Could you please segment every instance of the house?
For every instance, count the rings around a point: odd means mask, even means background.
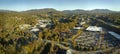
[[[36,32],[40,30],[38,28],[34,28],[29,31]]]
[[[38,20],[38,23],[41,24],[46,24],[51,22],[51,20]]]
[[[40,27],[46,27],[48,25],[46,24],[40,24]]]
[[[83,27],[74,27],[74,29],[79,30],[79,29],[83,29]]]
[[[80,24],[82,25],[86,23],[87,22],[81,22]]]
[[[85,30],[90,31],[98,31],[98,32],[102,31],[102,27],[92,26],[90,26]]]
[[[23,25],[19,25],[19,27],[21,30],[26,29],[31,27],[31,25],[27,24],[21,24]]]
[[[30,32],[36,36],[38,36],[39,32],[43,31],[39,28],[33,27],[30,29]]]
[[[38,23],[35,25],[39,25],[39,27],[43,27],[43,28],[50,24],[51,24],[51,20],[38,20]]]
[[[67,50],[66,54],[73,54],[71,50]]]

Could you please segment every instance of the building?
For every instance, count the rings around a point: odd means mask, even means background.
[[[73,54],[71,50],[67,50],[66,54]]]
[[[85,30],[90,31],[97,31],[95,32],[99,31],[98,32],[102,31],[102,27],[92,26],[90,26]]]
[[[86,23],[87,22],[81,22],[80,24],[82,25]]]
[[[31,25],[27,24],[21,24],[23,25],[19,25],[19,27],[21,30],[26,29],[31,27]]]
[[[74,29],[79,30],[79,29],[83,29],[83,27],[74,27]]]
[[[42,28],[46,27],[46,26],[51,24],[51,20],[38,20],[38,23],[36,25],[40,26],[38,27],[44,27]]]
[[[38,28],[34,28],[29,31],[36,32],[40,30]]]

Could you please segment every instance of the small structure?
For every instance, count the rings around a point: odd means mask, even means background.
[[[34,28],[29,31],[36,32],[40,30],[38,28]]]
[[[87,22],[81,22],[80,24],[82,25],[86,23]]]
[[[52,22],[50,21],[52,20],[38,20],[38,23],[35,25],[39,25],[39,26],[44,28],[45,27]]]
[[[40,28],[32,27],[30,30],[30,32],[36,36],[38,36],[39,32],[41,32],[41,29]]]
[[[40,24],[40,27],[44,27],[43,28],[47,26],[47,24]]]
[[[79,30],[79,29],[83,29],[83,27],[74,27],[74,29]]]
[[[46,24],[51,22],[51,20],[39,20],[37,21],[41,24]]]
[[[23,25],[19,25],[19,27],[21,30],[26,29],[31,27],[31,25],[27,24],[21,24]]]
[[[67,50],[66,54],[73,54],[71,50]]]
[[[90,26],[85,30],[90,31],[100,31],[98,32],[102,31],[102,27],[92,26]]]

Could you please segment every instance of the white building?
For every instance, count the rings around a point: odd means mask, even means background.
[[[71,50],[67,50],[66,54],[73,54]]]
[[[38,28],[34,28],[29,31],[36,32],[40,30]]]
[[[39,25],[41,27],[46,27],[49,23],[50,25],[51,20],[38,20],[38,23],[35,25]]]
[[[81,22],[80,24],[82,25],[86,23],[87,22]]]
[[[27,24],[21,24],[23,25],[19,25],[19,27],[21,30],[26,29],[31,27],[31,25]]]
[[[92,26],[90,26],[85,30],[90,31],[102,31],[102,27]]]
[[[78,29],[83,29],[83,27],[74,27],[74,29],[80,30]]]

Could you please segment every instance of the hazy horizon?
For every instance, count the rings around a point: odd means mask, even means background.
[[[120,11],[120,6],[119,8],[120,3],[119,5],[120,0],[0,0],[0,10],[5,10],[20,11],[24,11],[34,9],[38,9],[51,8],[61,11],[66,10],[70,10],[81,9],[86,10],[101,9],[108,9],[114,11]]]

